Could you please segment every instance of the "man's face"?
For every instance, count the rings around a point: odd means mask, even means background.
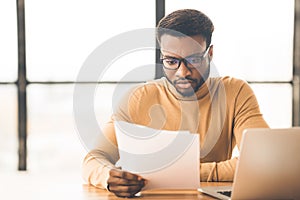
[[[209,75],[209,63],[212,57],[213,51],[213,47],[211,46],[206,53],[206,42],[205,38],[199,35],[191,37],[177,37],[165,34],[161,38],[161,49],[162,59],[164,59],[164,72],[169,82],[174,85],[174,86],[179,93],[184,96],[192,96],[201,86],[205,82]],[[178,69],[169,69],[165,68],[168,64],[172,64],[179,60],[180,62]],[[182,58],[187,59],[183,61]]]

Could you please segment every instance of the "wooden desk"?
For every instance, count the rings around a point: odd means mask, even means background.
[[[125,200],[129,198],[118,198],[113,194],[105,190],[96,188],[90,185],[84,184],[79,174],[68,174],[70,175],[62,174],[36,174],[23,173],[19,174],[0,174],[0,199],[19,200],[103,200],[113,200],[120,199]],[[141,194],[141,196],[133,199],[141,199],[145,200],[154,199],[158,200],[163,199],[167,199],[171,200],[176,199],[185,199],[189,200],[194,199],[214,199],[211,197],[196,191],[190,191],[184,190],[180,191],[176,191],[146,191]],[[228,185],[232,183],[200,183],[203,185]]]
[[[209,196],[201,193],[194,190],[179,190],[175,191],[167,190],[162,190],[158,191],[146,191],[141,193],[141,196],[132,199],[151,200],[155,199],[158,200],[162,199],[165,200],[172,200],[176,199],[185,200],[191,200],[198,199],[207,200],[216,199],[214,198]],[[98,199],[105,199],[109,200],[122,199],[124,200],[124,198],[119,198],[117,197],[113,194],[101,189],[96,188],[92,186],[87,185],[83,185],[83,192],[85,195],[85,200]],[[227,185],[231,185],[231,183],[201,183],[202,186],[206,185],[207,186],[216,186]]]

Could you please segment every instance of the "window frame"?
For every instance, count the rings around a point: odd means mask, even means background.
[[[26,46],[25,23],[25,10],[24,8],[25,0],[17,0],[17,14],[18,58],[18,74],[17,81],[12,83],[6,82],[0,82],[0,84],[16,84],[18,93],[17,99],[18,103],[18,170],[22,171],[27,170],[27,88],[29,84],[69,84],[80,83],[78,82],[67,81],[51,82],[28,82],[26,74]],[[292,126],[300,126],[300,0],[295,0],[295,8],[294,29],[293,70],[293,80],[290,82],[284,82],[292,85],[293,91],[293,107]],[[155,13],[156,15],[155,26],[161,18],[165,15],[165,0],[156,0]],[[162,68],[158,65],[156,65],[155,72],[155,79],[159,78],[163,76]],[[160,53],[157,47],[155,55],[155,59],[156,63],[159,63]],[[257,82],[253,81],[248,83],[279,83],[277,82]],[[158,44],[156,43],[156,44],[158,48]]]

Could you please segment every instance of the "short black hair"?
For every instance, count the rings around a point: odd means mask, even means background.
[[[211,20],[203,13],[197,10],[191,9],[182,9],[173,12],[169,14],[160,20],[157,26],[157,32],[156,30],[157,39],[160,44],[161,35],[167,34],[181,37],[177,33],[181,34],[181,36],[194,36],[199,35],[203,36],[206,40],[207,48],[210,46],[212,34],[214,30],[214,26]]]

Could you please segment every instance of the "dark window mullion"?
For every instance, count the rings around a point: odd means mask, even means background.
[[[27,83],[26,78],[26,57],[25,34],[25,15],[24,0],[17,0],[17,19],[18,41],[18,78],[17,82],[18,94],[18,170],[27,170],[27,119],[26,96]]]
[[[300,126],[300,0],[295,0],[295,4],[294,31],[294,53],[293,58],[294,56],[293,67],[293,72],[294,76],[293,81],[293,126]]]
[[[165,0],[156,0],[156,11],[155,9],[156,15],[156,26],[161,19],[164,17],[165,13]],[[160,63],[160,54],[159,45],[157,41],[156,44],[156,61],[155,59],[156,63],[155,74],[155,79],[157,79],[163,76],[163,72],[161,66],[157,63]]]

